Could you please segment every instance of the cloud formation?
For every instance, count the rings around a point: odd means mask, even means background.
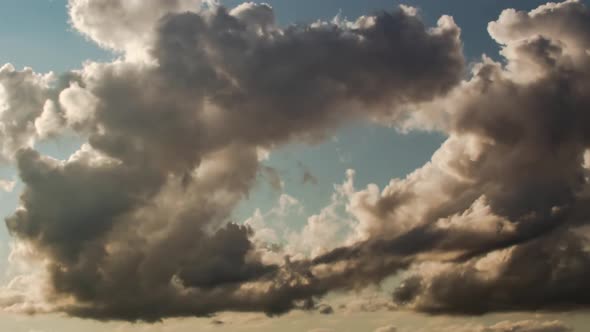
[[[443,16],[435,27],[428,28],[410,7],[361,18],[282,27],[276,24],[272,7],[248,2],[232,9],[202,1],[150,1],[150,6],[124,0],[70,0],[69,7],[73,27],[99,45],[122,53],[122,58],[106,63],[86,63],[82,69],[56,78],[6,66],[0,68],[0,154],[5,162],[15,162],[24,187],[19,208],[5,221],[11,233],[42,265],[41,293],[48,309],[86,318],[155,321],[168,317],[206,316],[223,311],[250,311],[280,314],[296,308],[331,313],[333,308],[315,301],[333,290],[358,290],[402,272],[407,277],[392,294],[397,307],[432,313],[481,314],[493,311],[578,309],[590,305],[590,291],[583,288],[589,276],[588,234],[587,229],[590,168],[590,117],[590,52],[588,42],[590,11],[578,0],[544,5],[528,13],[508,10],[488,26],[490,34],[502,47],[503,65],[484,56],[466,79],[459,29],[451,17]],[[261,153],[294,141],[319,143],[338,127],[355,119],[368,119],[406,129],[434,128],[449,136],[429,162],[403,179],[393,179],[382,191],[375,185],[355,190],[353,170],[336,190],[330,205],[309,219],[301,233],[291,233],[281,245],[277,232],[266,225],[260,212],[242,225],[230,219],[235,206],[248,195],[260,174],[279,190],[282,182],[275,170],[261,164]],[[66,160],[55,160],[35,150],[34,142],[72,131],[88,142]],[[481,331],[568,331],[557,323],[530,327],[499,325]],[[23,295],[1,302],[10,310],[31,299]],[[278,213],[298,202],[288,195],[282,195]]]
[[[43,127],[46,121],[41,118],[45,103],[49,95],[50,84],[54,78],[52,74],[41,75],[28,68],[18,72],[10,63],[0,67],[0,163],[5,163],[13,160],[15,154],[18,149],[32,146],[37,136],[36,123]],[[39,132],[45,132],[42,128]]]
[[[476,67],[474,77],[450,94],[449,140],[445,145],[454,140],[459,149],[446,151],[452,175],[441,188],[455,197],[433,208],[432,203],[428,207],[429,218],[422,220],[421,239],[428,239],[419,252],[439,249],[460,251],[454,262],[448,262],[438,267],[424,266],[418,274],[409,278],[393,295],[400,304],[427,312],[480,314],[492,311],[531,310],[558,310],[587,307],[590,299],[587,294],[568,287],[583,287],[582,279],[587,278],[588,237],[582,227],[588,221],[588,179],[584,159],[588,144],[588,116],[585,111],[590,105],[587,89],[590,70],[587,41],[583,37],[589,30],[579,17],[589,17],[589,10],[579,1],[567,1],[562,3],[543,6],[529,13],[505,11],[498,20],[489,24],[491,35],[503,45],[502,53],[507,61],[505,67],[486,58]],[[562,19],[564,28],[557,31],[549,26]],[[539,293],[531,292],[532,284],[539,284]]]
[[[7,136],[24,138],[9,147],[24,186],[19,209],[5,221],[13,237],[26,244],[44,264],[48,285],[42,289],[54,310],[89,318],[155,321],[167,317],[208,315],[221,311],[259,311],[274,315],[294,308],[315,309],[328,313],[328,306],[316,306],[312,298],[329,292],[330,280],[316,281],[307,263],[298,261],[264,262],[251,229],[231,222],[231,211],[247,195],[261,173],[277,188],[281,182],[276,173],[259,163],[259,151],[297,140],[317,143],[342,123],[357,118],[402,116],[402,105],[441,96],[459,83],[464,71],[459,29],[450,17],[442,17],[437,27],[427,28],[416,15],[402,10],[364,17],[352,22],[342,20],[283,28],[276,25],[271,7],[247,2],[233,9],[198,1],[153,1],[150,6],[128,1],[102,0],[73,0],[68,4],[73,27],[101,46],[121,52],[124,57],[109,63],[87,63],[82,69],[58,79],[68,83],[53,87],[52,93],[44,95],[43,79],[29,70],[19,75],[39,86],[40,96],[24,106],[8,99],[14,114],[32,113]],[[88,142],[67,160],[57,160],[41,155],[27,139],[55,135],[62,131],[74,131]],[[2,70],[16,76],[11,67]]]

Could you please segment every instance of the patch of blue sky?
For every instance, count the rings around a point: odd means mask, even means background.
[[[291,144],[272,152],[265,164],[276,169],[284,182],[283,192],[295,198],[304,206],[305,212],[303,216],[297,215],[287,216],[289,224],[302,226],[308,216],[319,212],[330,203],[335,184],[341,184],[345,179],[345,174],[348,169],[356,169],[355,186],[359,190],[374,182],[382,188],[393,178],[402,178],[412,171],[428,162],[433,152],[441,145],[445,138],[443,134],[422,132],[399,133],[393,129],[366,123],[353,123],[339,130],[335,136],[319,145]],[[262,179],[249,198],[243,202],[234,213],[236,220],[243,220],[252,215],[257,208],[263,211],[268,211],[276,204],[280,194]],[[317,179],[317,183],[303,182],[304,169],[306,169]]]

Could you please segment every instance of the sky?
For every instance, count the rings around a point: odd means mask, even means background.
[[[0,330],[21,332],[83,331],[202,331],[548,332],[585,331],[590,300],[590,237],[588,201],[590,197],[590,115],[590,10],[586,1],[391,1],[296,1],[278,0],[258,4],[239,1],[6,0],[0,6],[0,215],[6,222],[0,229]]]

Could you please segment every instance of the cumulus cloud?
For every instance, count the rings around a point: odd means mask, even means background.
[[[427,267],[409,279],[393,294],[397,301],[423,311],[479,314],[491,311],[526,310],[558,310],[588,306],[589,298],[569,286],[583,287],[582,279],[587,278],[587,238],[579,234],[578,225],[587,223],[588,217],[584,156],[588,143],[587,110],[590,103],[586,90],[590,68],[590,58],[581,55],[580,50],[587,48],[586,41],[582,36],[588,32],[586,25],[579,22],[578,16],[588,15],[588,9],[579,1],[567,1],[562,3],[543,6],[529,13],[505,11],[497,21],[490,24],[490,31],[495,38],[505,44],[502,54],[508,59],[505,67],[486,58],[477,68],[473,78],[451,94],[449,130],[451,135],[450,140],[467,137],[474,138],[475,147],[463,146],[464,159],[450,151],[451,170],[461,182],[444,186],[455,198],[430,211],[431,216],[422,222],[430,236],[425,244],[431,249],[444,244],[445,248],[464,251],[451,263],[443,264],[438,268]],[[459,236],[477,223],[481,224],[470,231],[479,245]],[[481,264],[503,252],[503,260],[494,264]],[[484,198],[486,207],[483,211],[472,204],[473,200]],[[562,20],[564,28],[558,31],[550,27],[557,20]],[[541,292],[527,292],[534,283],[539,283]],[[497,230],[485,225],[488,221],[497,226]],[[474,212],[477,218],[469,220]],[[446,235],[440,236],[441,227]]]
[[[346,210],[358,219],[356,230],[362,240],[313,258],[314,266],[340,266],[329,274],[335,284],[339,271],[346,271],[346,267],[355,266],[358,272],[346,276],[349,284],[370,284],[412,266],[406,278],[394,292],[393,297],[399,307],[432,313],[481,314],[497,311],[566,310],[589,307],[588,291],[577,292],[587,275],[588,236],[582,236],[579,227],[588,221],[588,180],[586,162],[588,140],[587,113],[590,102],[587,92],[590,59],[578,51],[586,47],[583,40],[585,26],[574,19],[562,21],[567,27],[551,34],[537,34],[545,28],[531,28],[528,33],[518,30],[519,38],[503,39],[506,64],[502,65],[485,57],[474,68],[473,75],[444,97],[416,106],[429,114],[435,110],[443,114],[435,118],[438,127],[450,136],[428,163],[403,179],[394,179],[382,191],[375,185],[350,193]],[[514,17],[534,17],[543,13],[543,19],[535,20],[535,25],[551,20],[552,15],[587,15],[588,9],[578,0],[540,7],[530,13],[520,13]],[[504,28],[504,14],[489,30]],[[512,20],[504,32],[519,26]]]
[[[528,310],[566,310],[588,305],[588,300],[584,294],[582,279],[589,277],[585,267],[588,263],[588,253],[582,246],[581,241],[572,234],[567,234],[557,239],[553,236],[545,240],[539,240],[500,252],[495,252],[462,264],[425,264],[416,268],[416,274],[404,282],[394,293],[394,299],[401,304],[408,304],[415,309],[432,313],[448,312],[459,314],[481,314],[491,311]]]
[[[73,26],[98,44],[126,55],[109,63],[86,63],[81,70],[62,76],[52,86],[50,77],[5,66],[0,70],[0,145],[2,158],[16,163],[24,188],[17,211],[5,220],[12,235],[42,260],[43,297],[51,310],[87,318],[156,321],[167,317],[206,316],[223,311],[249,311],[279,314],[298,308],[329,313],[331,308],[316,301],[333,290],[359,290],[403,271],[407,277],[392,295],[398,307],[433,313],[481,314],[492,311],[527,310],[561,310],[588,306],[588,238],[577,231],[588,220],[588,172],[590,59],[587,52],[588,10],[579,0],[545,5],[528,13],[508,10],[488,26],[492,37],[502,45],[503,65],[484,57],[465,80],[459,27],[446,15],[429,29],[410,7],[361,18],[283,27],[277,25],[269,5],[247,3],[230,10],[209,1],[150,1],[150,7],[136,1],[108,0],[70,0],[69,9]],[[283,188],[277,171],[261,164],[261,153],[293,141],[315,143],[327,138],[336,127],[354,119],[369,119],[405,128],[426,127],[443,131],[449,137],[428,163],[403,179],[394,179],[382,190],[376,185],[355,189],[352,169],[328,206],[308,220],[301,232],[282,234],[265,221],[299,205],[297,200],[284,193],[277,208],[264,215],[259,211],[242,225],[231,221],[233,209],[248,195],[260,174],[277,189]],[[53,137],[70,129],[88,141],[67,160],[54,160],[34,150],[34,140]],[[11,297],[10,306],[29,301],[24,294]],[[507,324],[481,331],[503,331]],[[540,325],[529,331],[552,331]]]
[[[149,2],[132,0],[133,1],[103,0],[68,0],[68,9],[72,26],[78,31],[102,47],[118,51],[126,52],[132,58],[141,55],[154,37],[154,29],[159,19],[163,16],[170,13],[181,13],[187,11],[198,11],[207,5],[215,5],[214,2],[198,0],[174,0],[170,1],[150,0]]]
[[[297,229],[287,224],[286,219],[302,219],[304,210],[302,203],[295,198],[283,193],[274,207],[264,213],[258,209],[244,223],[252,228],[254,232],[254,239],[258,247],[263,249],[264,255],[269,261],[280,262],[286,255],[295,260],[313,259],[342,246],[347,246],[360,240],[357,228],[358,223],[352,214],[347,210],[347,206],[350,202],[350,195],[354,189],[354,171],[349,170],[343,183],[334,185],[334,191],[332,195],[330,204],[322,208],[319,212],[306,217],[303,227]]]
[[[12,65],[6,64],[0,68],[0,162],[6,163],[12,160],[15,154],[18,149],[32,146],[36,138],[37,134],[34,122],[43,112],[44,104],[50,89],[50,85],[54,79],[54,75],[52,73],[44,75],[36,73],[30,68],[26,68],[21,71],[16,70]]]
[[[330,311],[326,306],[317,306],[313,298],[329,292],[335,279],[341,287],[348,287],[341,276],[355,268],[351,265],[330,278],[332,268],[319,272],[328,278],[316,278],[309,262],[290,259],[267,261],[258,245],[260,237],[250,226],[231,223],[231,211],[252,189],[258,175],[264,176],[278,190],[283,184],[275,169],[260,165],[260,153],[293,140],[317,142],[342,123],[351,119],[402,116],[402,105],[442,95],[458,84],[464,72],[459,29],[449,17],[443,17],[435,28],[427,28],[417,16],[402,10],[348,20],[284,27],[277,26],[270,6],[247,3],[230,10],[209,1],[151,1],[149,6],[135,1],[105,0],[70,0],[68,7],[73,27],[101,46],[121,52],[124,57],[107,63],[86,63],[82,69],[60,78],[50,90],[48,79],[27,70],[21,73],[4,66],[1,73],[17,82],[11,85],[4,83],[2,125],[18,124],[3,131],[14,142],[3,149],[16,163],[24,188],[17,211],[6,219],[8,229],[17,240],[35,249],[44,262],[46,296],[54,310],[88,318],[154,321],[166,317],[208,315],[221,311],[252,311],[278,314],[296,308]],[[58,136],[61,131],[74,131],[88,141],[67,160],[54,160],[35,151],[32,139]],[[309,234],[321,233],[322,216],[310,221]],[[38,97],[22,99],[24,88],[39,90]],[[357,262],[369,269],[377,269],[377,264]],[[6,116],[18,116],[17,122]]]

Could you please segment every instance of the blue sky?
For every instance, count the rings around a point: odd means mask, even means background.
[[[362,188],[375,183],[382,189],[393,178],[401,178],[425,164],[447,138],[444,133],[416,131],[401,134],[393,128],[376,126],[367,122],[356,122],[339,129],[332,137],[317,145],[291,143],[273,152],[264,164],[276,169],[284,182],[282,190],[273,189],[262,176],[247,200],[242,201],[232,216],[239,221],[244,221],[257,209],[268,211],[275,207],[281,194],[287,194],[299,200],[305,208],[304,214],[287,216],[286,222],[296,228],[303,228],[307,217],[317,213],[330,202],[335,185],[344,182],[347,169],[356,169],[355,187]],[[11,63],[18,68],[31,67],[38,72],[52,71],[59,73],[81,68],[83,61],[109,61],[120,55],[100,48],[70,27],[65,0],[2,0],[0,6],[0,64]],[[269,0],[281,25],[308,23],[317,20],[328,20],[339,14],[350,19],[384,10],[390,10],[403,3],[420,8],[420,14],[429,25],[434,25],[441,15],[451,15],[462,30],[465,56],[469,62],[477,62],[483,53],[500,60],[498,46],[487,33],[487,22],[495,20],[503,9],[508,7],[523,10],[530,10],[546,2],[535,0],[508,1],[422,0],[401,2],[389,0]],[[73,331],[79,326],[98,332],[117,328],[119,332],[127,328],[150,331],[168,331],[165,323],[155,326],[131,326],[115,323],[105,324],[75,320],[52,315],[35,318],[18,318],[8,314],[4,319],[14,331],[32,332]],[[348,317],[343,320],[375,328],[386,324],[390,317],[413,326],[420,325],[422,317],[413,314],[406,316],[397,313],[392,316],[361,314],[355,321]],[[77,138],[68,137],[36,146],[45,154],[62,159],[78,149],[80,142]],[[6,217],[14,212],[22,186],[19,182],[12,193],[0,191],[0,217]],[[490,324],[507,319],[527,319],[532,317],[524,312],[507,315],[497,315],[468,319],[469,324]],[[312,329],[305,322],[306,316],[295,314],[278,320],[275,328]],[[11,238],[3,225],[0,229],[0,275],[6,268]],[[17,179],[14,167],[4,164],[0,169],[0,179]],[[587,321],[582,313],[566,316],[574,326],[583,326]],[[432,320],[433,324],[461,324],[461,318],[438,318]],[[337,318],[316,317],[317,321],[329,327],[338,326]],[[307,170],[317,179],[317,183],[302,183],[303,170]],[[213,330],[208,319],[203,319],[193,323],[204,330]],[[173,321],[170,326],[179,326],[179,330],[191,328],[183,321]],[[222,3],[230,8],[243,1],[227,0]],[[562,316],[551,314],[543,317],[562,320]]]

